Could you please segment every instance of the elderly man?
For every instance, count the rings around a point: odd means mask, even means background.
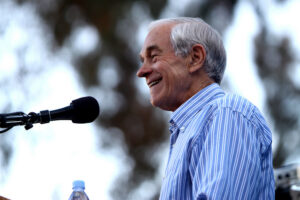
[[[225,69],[226,55],[220,36],[215,30],[199,18],[177,18],[154,21],[150,24],[149,31],[140,54],[142,65],[137,73],[137,77],[144,77],[149,87],[152,105],[168,111],[173,111],[170,121],[170,153],[161,190],[160,199],[184,200],[195,199],[199,200],[210,199],[254,199],[274,199],[274,180],[272,162],[271,133],[264,119],[257,108],[244,98],[234,95],[225,94],[219,85]]]

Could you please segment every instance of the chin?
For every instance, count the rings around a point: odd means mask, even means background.
[[[160,107],[157,105],[159,105],[151,96],[150,103],[155,107]]]
[[[156,107],[160,107],[161,103],[161,101],[157,98],[151,97],[150,101],[153,106]]]
[[[155,107],[157,107],[163,110],[169,111],[173,111],[174,110],[169,107],[171,106],[166,105],[160,100],[151,98],[150,103],[151,101],[151,104]]]

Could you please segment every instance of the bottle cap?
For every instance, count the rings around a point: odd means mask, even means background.
[[[81,180],[77,180],[73,181],[72,187],[73,185],[72,189],[79,188],[83,189],[84,191],[85,187],[85,182]]]

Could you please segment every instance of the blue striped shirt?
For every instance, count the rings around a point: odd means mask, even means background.
[[[162,185],[160,197],[161,200],[202,200],[209,199],[218,200],[223,199],[260,200],[274,199],[275,191],[275,187],[272,163],[271,136],[271,132],[259,111],[253,104],[241,97],[234,95],[228,95],[220,88],[218,84],[212,84],[196,94],[179,107],[171,116],[170,125],[171,140],[169,157]]]

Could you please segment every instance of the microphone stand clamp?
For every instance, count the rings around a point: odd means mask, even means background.
[[[38,121],[39,115],[33,112],[29,113],[28,115],[22,112],[13,112],[15,113],[1,114],[0,115],[0,126],[1,128],[5,128],[4,130],[0,130],[0,134],[5,132],[9,130],[15,126],[21,125],[25,125],[25,127],[23,127],[27,130],[31,129],[33,127],[33,123],[37,123],[35,122]]]

